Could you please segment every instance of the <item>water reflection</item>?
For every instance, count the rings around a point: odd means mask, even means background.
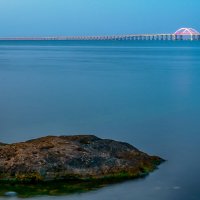
[[[38,196],[42,197],[43,196],[59,196],[68,195],[87,192],[96,190],[104,187],[109,185],[111,186],[125,182],[127,182],[123,179],[104,179],[100,180],[76,181],[71,180],[65,181],[53,181],[41,183],[0,183],[0,196],[3,197],[14,197],[16,196],[20,198],[29,198]],[[146,177],[141,177],[137,179],[143,179]]]

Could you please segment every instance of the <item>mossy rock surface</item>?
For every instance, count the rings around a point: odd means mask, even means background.
[[[36,139],[25,142],[13,144],[0,144],[0,183],[20,183],[27,182],[31,183],[36,182],[38,183],[50,181],[76,181],[76,182],[92,180],[126,179],[140,177],[145,175],[154,170],[163,160],[162,158],[155,156],[151,156],[138,150],[138,149],[127,143],[115,141],[114,140],[102,139],[92,135],[79,135],[75,136],[50,136]]]

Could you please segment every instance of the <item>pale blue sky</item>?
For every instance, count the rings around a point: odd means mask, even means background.
[[[200,0],[129,0],[0,0],[0,37],[19,36],[30,36],[75,35],[98,35],[121,34],[125,33],[129,34],[134,33],[150,33],[173,32],[180,27],[192,27],[200,30],[199,12],[200,4]]]

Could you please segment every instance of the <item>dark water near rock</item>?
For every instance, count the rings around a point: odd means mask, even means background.
[[[119,200],[123,199],[130,200],[134,199],[141,200],[196,200],[200,199],[200,176],[199,172],[200,164],[199,152],[200,148],[200,42],[182,41],[173,42],[167,41],[145,41],[141,42],[125,41],[105,42],[101,41],[81,42],[54,41],[32,42],[10,42],[0,41],[0,141],[10,143],[48,135],[79,134],[94,134],[103,138],[109,138],[128,142],[149,153],[158,155],[168,160],[156,171],[144,179],[111,185],[91,192],[58,197],[38,197],[33,199],[99,200]]]

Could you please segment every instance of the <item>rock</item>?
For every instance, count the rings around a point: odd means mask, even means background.
[[[25,142],[13,144],[3,145],[0,146],[0,181],[8,181],[21,182],[63,180],[85,180],[111,178],[134,178],[143,176],[152,171],[164,160],[156,156],[150,156],[147,154],[140,151],[128,143],[121,142],[105,139],[101,139],[92,135],[80,135],[78,136],[62,136],[58,137],[54,136],[50,136],[32,140]]]

